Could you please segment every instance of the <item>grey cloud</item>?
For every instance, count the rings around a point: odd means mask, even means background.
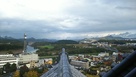
[[[82,21],[83,22],[78,22],[79,27],[78,27],[75,29],[69,30],[71,33],[71,31],[76,32],[91,32],[96,31],[94,32],[107,31],[126,30],[132,30],[136,29],[135,24],[136,26],[135,20],[136,22],[136,12],[132,10],[136,9],[135,8],[133,5],[136,1],[134,0],[116,0],[114,1],[105,0],[100,2],[103,2],[101,3],[97,3],[97,0],[95,3],[91,3],[91,1],[87,3],[84,4],[86,5],[81,6],[77,6],[73,8],[69,8],[68,13],[74,15],[78,17],[83,17],[81,18],[87,19]],[[102,23],[100,24],[91,24],[87,23],[90,21],[96,21]],[[120,9],[129,9],[124,11],[123,11]]]
[[[107,4],[107,3],[114,4],[135,4],[136,2],[136,0],[101,0],[101,2],[103,2]]]
[[[86,21],[79,22],[78,26],[75,28],[70,28],[67,30],[66,31],[70,33],[84,33],[97,32],[112,31],[128,30],[135,30],[136,28],[135,24],[136,26],[136,21],[135,23],[136,20],[131,21],[133,20],[127,21],[129,20],[123,21],[115,21],[117,20],[111,21],[101,21],[101,23],[99,24],[90,24],[86,22],[90,22],[88,21],[90,20]]]
[[[62,27],[64,26],[60,26],[60,25],[59,21],[55,22],[39,21],[34,20],[36,21],[29,20],[13,19],[1,19],[0,22],[0,35],[7,35],[19,38],[19,37],[23,37],[23,34],[26,33],[30,36],[29,37],[43,38],[47,38],[51,37],[51,38],[55,37],[59,38],[60,35],[64,33],[68,33],[73,34],[77,37],[81,37],[80,36],[76,36],[77,33],[77,35],[82,34],[84,34],[92,32],[100,32],[109,31],[113,32],[111,31],[129,30],[135,30],[136,28],[136,22],[135,22],[136,20],[119,20],[121,21],[115,20],[106,20],[108,21],[102,20],[102,21],[100,20],[96,21],[88,19],[79,19],[73,18],[75,19],[69,19],[69,23],[71,23],[76,26],[69,27],[65,26],[64,27],[64,29],[59,27]],[[97,23],[91,23],[93,22],[99,22]],[[71,38],[73,38],[72,35]]]
[[[110,6],[114,5],[117,9],[121,9],[134,10],[136,7],[136,0],[101,0],[102,3],[112,5]]]
[[[39,34],[43,34],[46,33],[44,34],[49,33],[55,31],[59,30],[58,29],[58,28],[53,26],[53,23],[51,23],[44,21],[37,21],[39,20],[35,21],[29,20],[13,19],[0,19],[0,35],[4,35],[2,36],[7,35],[12,35],[18,37],[20,37],[21,34],[26,33],[30,34],[32,36],[37,36],[37,37],[41,35]]]
[[[7,18],[3,19],[0,19],[0,35],[10,35],[16,37],[22,37],[23,34],[26,33],[30,36],[28,37],[38,37],[42,38],[47,37],[55,38],[53,37],[60,38],[58,37],[64,34],[68,34],[66,35],[71,38],[75,37],[74,36],[79,37],[80,37],[80,34],[84,34],[92,32],[106,32],[119,31],[136,30],[136,10],[135,12],[136,7],[134,5],[136,2],[135,0],[82,0],[80,1],[85,1],[79,5],[74,5],[65,9],[64,16],[64,18],[62,14],[62,18],[58,16],[56,19],[55,16],[53,20],[53,18],[48,21],[46,20],[29,20],[13,18],[11,19]],[[73,34],[73,36],[72,36],[68,36],[68,35]]]
[[[126,7],[118,6],[115,8],[119,9],[130,10],[135,10],[136,12],[136,7]]]

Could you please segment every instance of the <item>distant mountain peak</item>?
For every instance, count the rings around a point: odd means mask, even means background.
[[[116,37],[129,38],[136,38],[136,34],[135,33],[125,32],[124,33],[116,34],[112,34],[112,36]]]
[[[99,39],[111,40],[120,40],[124,38],[120,37],[119,37],[111,35],[108,35]]]

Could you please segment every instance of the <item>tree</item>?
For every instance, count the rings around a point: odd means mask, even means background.
[[[30,72],[26,72],[24,75],[24,77],[38,77],[38,73],[35,71],[28,71]]]
[[[47,72],[48,70],[49,69],[44,69],[43,74]]]
[[[11,66],[11,72],[15,72],[17,69],[16,64],[14,62]]]
[[[29,71],[28,67],[25,65],[21,67],[20,70],[20,77],[23,77],[24,74]]]
[[[7,72],[5,73],[9,73],[11,69],[10,70],[10,66],[11,64],[9,62],[7,63],[3,66],[3,70]]]
[[[39,72],[37,73],[43,73],[44,69],[44,67],[38,67],[40,68],[36,67],[32,70]]]
[[[14,73],[13,77],[20,77],[20,73],[19,70],[16,70]]]
[[[2,69],[0,67],[0,77],[2,74]]]

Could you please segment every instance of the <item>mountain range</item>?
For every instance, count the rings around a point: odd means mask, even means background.
[[[112,34],[111,36],[116,37],[129,38],[136,38],[136,33],[125,32],[125,33],[116,34]]]
[[[136,34],[135,33],[125,32],[126,33],[115,34],[111,34],[107,36],[103,37],[94,37],[92,38],[98,40],[101,39],[111,40],[118,39],[116,40],[130,39],[136,39]],[[31,41],[35,42],[39,41],[40,42],[44,41],[47,42],[55,42],[58,40],[52,39],[45,39],[47,38],[43,39],[38,39],[31,37],[32,38],[27,38],[27,41]],[[4,39],[15,40],[15,38],[7,36],[3,37],[0,36],[0,39]],[[21,38],[16,40],[22,40],[22,41],[25,39]],[[75,39],[73,40],[79,41],[79,39]]]
[[[30,42],[56,42],[58,40],[52,39],[38,39],[31,37],[32,38],[27,38],[27,41]],[[3,37],[0,36],[0,40],[18,40],[23,41],[25,39],[23,38],[18,38],[18,39],[11,37],[7,36]]]

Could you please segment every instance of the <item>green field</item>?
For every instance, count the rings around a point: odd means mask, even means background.
[[[55,56],[39,56],[40,59],[47,58],[51,58],[58,57],[58,55],[53,55]]]
[[[51,45],[46,45],[44,46],[40,46],[40,48],[44,48],[53,49],[55,47]]]

